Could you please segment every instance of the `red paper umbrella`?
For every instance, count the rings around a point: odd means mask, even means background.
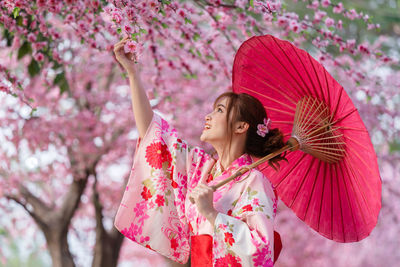
[[[287,153],[288,163],[282,162],[278,172],[261,164],[260,168],[276,188],[279,196],[283,202],[295,212],[297,216],[319,233],[327,238],[340,242],[356,242],[368,236],[376,224],[381,205],[381,183],[376,156],[367,131],[355,107],[341,85],[326,71],[324,67],[303,50],[295,47],[289,42],[280,40],[270,35],[253,37],[242,44],[235,57],[233,69],[233,91],[239,93],[247,93],[259,99],[263,104],[272,123],[272,128],[278,127],[298,150]]]

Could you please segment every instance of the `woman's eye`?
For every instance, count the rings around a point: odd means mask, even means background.
[[[222,113],[224,111],[220,108],[218,108],[217,111]]]

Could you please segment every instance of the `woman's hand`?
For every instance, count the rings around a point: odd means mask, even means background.
[[[125,43],[131,40],[130,39],[129,37],[125,37],[120,41],[114,45],[114,53],[118,62],[119,62],[128,73],[129,74],[134,74],[135,72],[135,64],[134,64],[136,57],[136,55],[131,53],[125,53],[124,48]]]
[[[192,203],[196,204],[198,211],[213,225],[218,214],[218,212],[214,209],[213,202],[213,192],[214,192],[212,188],[204,184],[200,184],[195,188],[194,188],[190,195],[191,200],[193,200]]]

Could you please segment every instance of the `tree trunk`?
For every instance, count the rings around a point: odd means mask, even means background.
[[[74,261],[72,256],[69,250],[67,239],[67,232],[63,231],[57,230],[53,228],[55,230],[49,229],[43,229],[46,238],[48,249],[52,259],[52,267],[75,267]]]
[[[121,234],[114,228],[109,232],[103,229],[96,229],[96,243],[94,249],[94,253],[93,258],[92,267],[116,267],[118,263],[119,253],[120,255],[120,249],[124,238],[122,234]]]

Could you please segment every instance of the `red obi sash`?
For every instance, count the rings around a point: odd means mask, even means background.
[[[212,236],[208,235],[192,235],[191,238],[191,267],[212,267],[212,252],[213,240]],[[274,231],[274,263],[276,262],[282,249],[282,244],[280,236],[278,232]]]
[[[212,267],[212,251],[213,239],[211,235],[195,235],[191,236],[191,266],[194,267]]]

